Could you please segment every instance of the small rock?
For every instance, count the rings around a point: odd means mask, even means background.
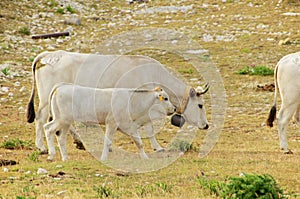
[[[15,87],[19,87],[21,85],[20,82],[15,82],[14,85]]]
[[[4,103],[8,101],[7,98],[2,98],[1,97],[0,102]]]
[[[47,174],[49,172],[47,170],[42,168],[38,168],[37,174],[39,175],[42,174]]]
[[[57,195],[60,196],[66,193],[67,191],[68,190],[64,190],[59,192],[58,191]]]
[[[1,91],[7,93],[9,91],[9,87],[1,87]]]
[[[18,91],[22,93],[26,91],[26,87],[24,86],[22,87],[20,87],[22,88]]]
[[[8,172],[9,170],[9,169],[5,167],[3,170],[4,172]]]
[[[24,112],[25,111],[24,106],[23,108],[22,106],[18,108],[19,113],[20,112]]]
[[[14,95],[11,91],[8,95],[9,97],[13,97]]]
[[[73,17],[70,17],[64,20],[65,25],[66,24],[75,25],[81,25],[81,18],[80,18],[76,16],[71,16]]]

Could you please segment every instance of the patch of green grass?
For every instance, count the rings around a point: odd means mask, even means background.
[[[240,52],[245,53],[249,53],[251,51],[247,48],[244,48],[240,50],[242,51]]]
[[[252,67],[250,66],[246,66],[245,68],[238,70],[238,74],[243,75],[258,75],[263,76],[274,75],[274,70],[265,66],[256,66]]]
[[[200,184],[203,188],[209,190],[210,195],[215,195],[221,198],[231,198],[250,199],[254,198],[269,199],[279,199],[286,198],[283,192],[284,192],[278,185],[274,178],[270,175],[266,174],[261,175],[255,174],[243,174],[242,176],[236,177],[230,177],[224,182],[213,180],[209,180],[200,176],[199,181]]]
[[[190,68],[182,68],[178,70],[179,73],[186,74],[193,74],[195,72],[194,69]]]
[[[28,155],[29,160],[33,161],[34,162],[39,162],[40,161],[39,158],[41,154],[41,152],[39,151],[33,151],[32,153]]]
[[[56,12],[61,14],[65,14],[65,12],[64,8],[58,8],[56,11]]]
[[[111,197],[109,198],[114,198],[113,196],[113,192],[111,188],[105,186],[105,184],[104,184],[99,187],[94,187],[94,191],[96,191],[99,197],[102,198],[106,198]]]
[[[66,8],[67,11],[73,14],[74,13],[76,12],[74,8],[72,8],[69,4]]]
[[[24,35],[30,35],[30,31],[28,27],[22,27],[21,29],[20,27],[19,33],[23,34]]]
[[[0,71],[6,76],[10,75],[10,70],[7,66],[6,68],[4,68]]]
[[[177,139],[175,140],[171,143],[170,150],[175,151],[179,151],[184,152],[191,151],[193,148],[192,143],[186,142],[188,141],[180,140]]]
[[[19,140],[21,139],[15,138],[17,139],[11,139],[4,142],[0,145],[1,148],[10,149],[30,149],[34,148],[34,145],[32,141],[31,140],[27,141]]]

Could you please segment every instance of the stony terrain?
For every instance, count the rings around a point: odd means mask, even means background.
[[[238,175],[242,172],[257,173],[268,173],[274,176],[283,187],[296,197],[300,194],[299,178],[300,144],[299,129],[291,122],[288,133],[290,146],[294,150],[294,155],[284,155],[280,152],[276,128],[270,129],[265,126],[265,121],[273,99],[272,89],[261,89],[257,88],[273,83],[273,76],[238,76],[237,71],[247,66],[261,65],[274,68],[278,60],[284,55],[299,51],[300,43],[300,5],[298,0],[288,0],[268,1],[252,0],[193,1],[187,0],[173,1],[127,1],[123,0],[111,1],[56,0],[20,1],[0,1],[0,140],[4,141],[15,138],[34,142],[35,125],[26,123],[25,112],[31,89],[31,63],[36,55],[43,51],[64,50],[86,53],[101,53],[100,44],[115,35],[140,28],[165,28],[177,31],[194,40],[206,51],[219,70],[224,82],[227,96],[226,121],[218,143],[210,154],[202,159],[197,159],[198,151],[190,151],[170,166],[159,171],[140,175],[132,175],[122,174],[102,165],[86,152],[77,150],[70,142],[69,149],[72,161],[65,163],[60,162],[46,163],[46,156],[40,156],[40,162],[34,162],[27,157],[35,151],[35,148],[14,150],[0,149],[0,159],[13,159],[19,163],[15,166],[0,167],[0,198],[14,198],[18,196],[44,198],[73,198],[74,196],[96,198],[100,191],[96,188],[104,184],[122,198],[138,197],[159,198],[157,197],[196,198],[207,197],[208,193],[201,189],[195,180],[195,175],[203,174],[210,178],[221,179],[231,175]],[[157,50],[144,49],[136,53],[148,55],[179,72],[192,84],[194,78],[201,78],[198,73],[187,70],[188,64],[176,55]],[[32,39],[32,35],[60,32],[69,31],[70,36],[44,39]],[[166,191],[161,195],[161,191],[154,187],[157,182],[166,183],[173,187],[171,192]],[[193,145],[199,148],[203,134],[202,130],[196,137]],[[169,141],[167,136],[159,134],[159,141],[166,145]],[[40,167],[47,168],[48,175],[41,169],[36,173]],[[124,141],[124,145],[130,145],[130,141]],[[211,100],[207,96],[208,106]]]

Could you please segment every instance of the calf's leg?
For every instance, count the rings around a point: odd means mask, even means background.
[[[134,141],[136,145],[138,148],[140,155],[142,159],[149,159],[147,155],[144,150],[141,138],[139,134],[138,134],[136,130],[133,134],[129,134]]]
[[[56,153],[55,147],[54,144],[54,138],[55,134],[59,129],[60,131],[60,126],[58,122],[55,121],[57,120],[52,120],[52,121],[45,124],[44,126],[46,137],[47,142],[48,146],[48,160],[51,161],[52,161]]]
[[[68,158],[66,146],[67,133],[70,127],[71,126],[65,125],[67,126],[62,127],[60,132],[58,136],[57,134],[57,140],[59,144],[60,151],[63,162],[64,161],[68,160]]]
[[[149,123],[144,126],[144,127],[148,134],[151,144],[152,148],[156,151],[160,151],[158,152],[164,151],[164,148],[161,147],[157,141],[155,137],[153,128],[152,123]]]
[[[106,132],[104,137],[103,152],[102,150],[101,161],[102,161],[106,160],[108,156],[108,152],[112,149],[112,143],[114,135],[117,129],[116,125],[111,123],[111,122],[106,124]]]

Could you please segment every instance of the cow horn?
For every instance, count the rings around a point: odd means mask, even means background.
[[[200,95],[204,94],[208,91],[210,86],[209,87],[209,83],[206,83],[202,92],[200,92]]]

